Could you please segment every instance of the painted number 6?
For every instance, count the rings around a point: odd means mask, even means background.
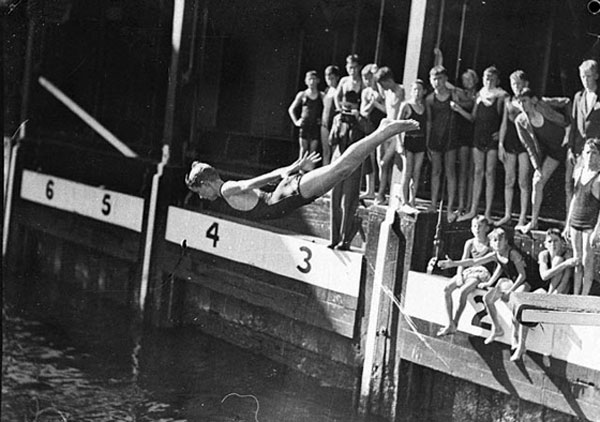
[[[49,200],[53,199],[54,193],[53,189],[54,185],[54,181],[52,180],[48,180],[46,187],[46,196]]]

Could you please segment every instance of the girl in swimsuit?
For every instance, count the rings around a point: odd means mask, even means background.
[[[515,126],[514,121],[521,111],[518,101],[516,97],[522,89],[528,87],[529,81],[524,71],[518,70],[510,74],[510,83],[514,96],[505,98],[504,109],[499,137],[498,157],[504,166],[505,174],[504,192],[505,212],[503,217],[493,224],[500,226],[509,222],[511,218],[514,193],[514,188],[518,165],[518,180],[520,191],[520,212],[517,226],[525,226],[528,207],[530,199],[530,175],[531,167],[526,149],[520,141]]]
[[[400,148],[402,161],[401,200],[402,204],[405,208],[410,207],[409,211],[414,212],[415,202],[426,144],[425,140],[426,112],[424,102],[424,94],[425,90],[423,81],[418,78],[411,86],[411,99],[403,103],[400,108],[399,115],[399,119],[405,119],[412,118],[418,121],[420,125],[420,129],[409,133],[405,133],[401,139]]]
[[[472,122],[462,116],[455,119],[456,135],[458,142],[458,160],[459,164],[458,181],[458,214],[461,215],[466,211],[467,206],[471,201],[473,179],[470,175],[472,171],[472,156],[471,149],[473,146],[473,126]],[[456,88],[456,103],[462,107],[467,113],[471,113],[474,106],[477,93],[476,89],[479,78],[474,70],[469,69],[461,75],[463,89]]]
[[[493,66],[486,69],[483,74],[483,87],[478,94],[471,114],[467,113],[461,106],[454,102],[451,103],[452,109],[474,123],[474,132],[472,153],[474,165],[473,192],[470,210],[457,220],[464,221],[472,219],[477,214],[477,210],[485,177],[485,209],[484,216],[492,223],[491,211],[495,188],[496,170],[498,155],[498,143],[501,118],[503,113],[504,99],[508,94],[498,86],[499,80],[499,71]]]
[[[386,117],[386,111],[383,98],[379,92],[376,84],[374,80],[374,74],[377,70],[376,64],[368,64],[363,68],[361,72],[364,88],[361,93],[360,114],[366,119],[367,125],[366,135],[370,133],[378,126],[382,119]],[[363,173],[365,173],[367,191],[360,196],[360,199],[373,199],[375,195],[375,172],[377,167],[376,163],[375,154],[371,154],[363,166]]]
[[[565,235],[570,237],[574,256],[581,259],[581,265],[575,266],[574,283],[574,294],[588,295],[591,289],[594,273],[594,247],[600,247],[600,138],[593,138],[586,141],[582,154],[582,165],[574,171],[575,188],[566,223]]]

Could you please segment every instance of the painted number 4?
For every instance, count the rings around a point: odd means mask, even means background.
[[[207,229],[206,233],[206,237],[212,240],[213,240],[213,247],[216,247],[219,240],[220,239],[218,235],[219,225],[215,222]]]

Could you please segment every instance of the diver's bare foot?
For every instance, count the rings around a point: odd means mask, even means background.
[[[474,212],[469,212],[461,216],[457,219],[458,222],[467,221],[473,219],[476,215],[476,213]]]
[[[419,129],[419,122],[413,119],[409,119],[407,120],[394,120],[389,122],[389,125],[393,125],[395,130],[399,131],[400,132],[404,132],[411,131]]]
[[[496,227],[499,227],[507,223],[511,220],[511,216],[509,215],[505,215],[504,217],[494,223],[495,228]]]
[[[456,331],[457,330],[455,325],[453,324],[450,325],[446,327],[442,327],[437,333],[436,336],[440,337],[443,336],[454,334]]]
[[[504,334],[503,330],[499,329],[494,331],[484,340],[484,344],[489,344],[493,342],[498,338],[499,338]]]

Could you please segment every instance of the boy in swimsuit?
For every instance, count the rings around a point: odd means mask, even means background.
[[[378,69],[375,75],[375,79],[384,98],[387,119],[397,119],[400,106],[405,97],[404,89],[402,85],[395,82],[394,76],[392,70],[388,67],[383,67]],[[379,176],[379,187],[377,195],[374,202],[382,205],[386,203],[386,191],[391,181],[392,169],[398,141],[400,140],[396,137],[389,140],[378,148],[377,153],[377,159],[380,171]]]
[[[495,189],[496,167],[498,156],[498,147],[499,133],[505,98],[507,94],[504,90],[498,87],[499,79],[499,71],[491,65],[483,73],[483,88],[478,92],[474,107],[470,115],[455,102],[451,102],[452,109],[460,114],[465,118],[474,122],[473,146],[472,151],[474,167],[473,191],[470,209],[465,215],[459,217],[458,221],[466,221],[476,216],[485,177],[485,193],[485,217],[492,223],[491,213]]]
[[[337,88],[340,78],[340,71],[338,67],[334,65],[329,65],[325,70],[324,75],[327,88],[324,93],[323,102],[323,112],[321,120],[321,134],[322,156],[322,165],[326,165],[330,163],[331,158],[331,154],[329,142],[329,136],[332,126],[334,117],[336,112],[336,108],[334,98],[337,92]]]
[[[420,125],[420,130],[406,133],[401,137],[400,148],[400,153],[402,160],[401,198],[402,206],[410,212],[415,212],[415,203],[421,171],[424,154],[426,147],[425,138],[426,120],[426,112],[424,102],[424,95],[425,89],[423,80],[417,79],[411,86],[411,98],[400,106],[399,119],[405,119],[412,118],[418,121]]]
[[[517,169],[518,169],[518,182],[520,190],[520,211],[517,226],[525,226],[527,213],[530,198],[530,175],[531,167],[526,149],[520,141],[515,126],[514,121],[521,112],[517,97],[521,90],[529,86],[529,81],[524,71],[516,70],[510,76],[511,89],[513,93],[513,97],[506,97],[499,136],[498,157],[503,164],[505,172],[504,192],[505,214],[499,221],[495,222],[495,226],[500,226],[509,222],[511,218]]]
[[[573,171],[577,161],[580,156],[587,138],[600,138],[600,91],[598,83],[599,73],[599,69],[598,62],[594,60],[585,60],[579,67],[579,73],[583,89],[575,94],[572,105],[572,109],[571,118],[573,123],[569,138],[565,175],[567,204],[569,205],[573,192]]]
[[[532,195],[532,212],[531,221],[523,226],[518,225],[514,228],[524,233],[537,229],[538,220],[543,196],[543,190],[546,184],[560,163],[565,161],[566,155],[565,145],[568,135],[566,128],[569,124],[564,115],[552,109],[548,104],[541,100],[528,88],[524,88],[517,97],[522,111],[515,120],[515,125],[520,141],[526,149],[534,169]]]
[[[474,291],[479,284],[487,282],[490,278],[490,270],[484,266],[485,262],[481,261],[478,265],[465,268],[461,265],[457,265],[458,261],[446,260],[442,260],[437,263],[443,269],[457,267],[457,273],[446,286],[444,290],[448,323],[438,331],[437,336],[442,336],[455,333],[461,316],[465,308],[468,295]],[[471,230],[473,237],[465,242],[463,253],[461,260],[476,259],[487,257],[487,263],[494,263],[494,255],[492,249],[490,248],[488,236],[489,224],[484,216],[477,216],[471,222]],[[452,294],[456,289],[460,289],[459,303],[454,316]]]
[[[288,110],[289,115],[294,125],[299,128],[299,156],[302,157],[307,153],[316,153],[320,143],[321,118],[323,111],[323,100],[324,94],[318,90],[319,79],[316,71],[312,70],[306,73],[305,82],[307,89],[299,92],[291,104]],[[301,111],[299,118],[296,114],[298,107]]]
[[[447,71],[442,65],[432,67],[429,73],[429,81],[435,92],[428,95],[425,100],[427,118],[426,137],[426,142],[428,154],[431,161],[431,204],[429,209],[436,212],[438,205],[442,173],[442,168],[445,168],[446,183],[448,199],[447,204],[447,219],[449,223],[455,221],[457,216],[454,209],[454,205],[456,193],[456,152],[458,145],[454,131],[454,114],[450,106],[450,102],[457,99],[454,90],[450,90],[447,85]]]
[[[292,164],[251,179],[236,181],[223,181],[213,167],[204,163],[194,162],[185,180],[189,190],[195,193],[202,199],[213,201],[220,200],[243,217],[257,220],[281,217],[293,210],[311,202],[318,197],[323,195],[358,169],[368,155],[389,138],[405,131],[418,130],[418,123],[414,120],[396,120],[392,121],[385,119],[377,130],[371,134],[349,146],[339,158],[330,164],[305,173],[306,169],[319,160],[318,154],[306,154]],[[281,181],[273,192],[267,193],[258,188],[277,181]]]
[[[580,258],[570,256],[569,252],[565,249],[564,240],[559,229],[553,228],[547,230],[545,237],[544,245],[545,249],[541,251],[538,256],[539,273],[541,280],[548,284],[541,290],[550,294],[567,294],[569,289],[569,284],[572,273],[572,268],[578,266],[581,262]]]
[[[600,247],[600,138],[592,138],[587,140],[583,149],[581,160],[581,166],[574,170],[574,193],[570,206],[566,224],[565,235],[569,237],[571,241],[574,257],[581,259],[581,265],[575,266],[574,279],[574,294],[588,295],[592,285],[594,274],[594,248]]]

